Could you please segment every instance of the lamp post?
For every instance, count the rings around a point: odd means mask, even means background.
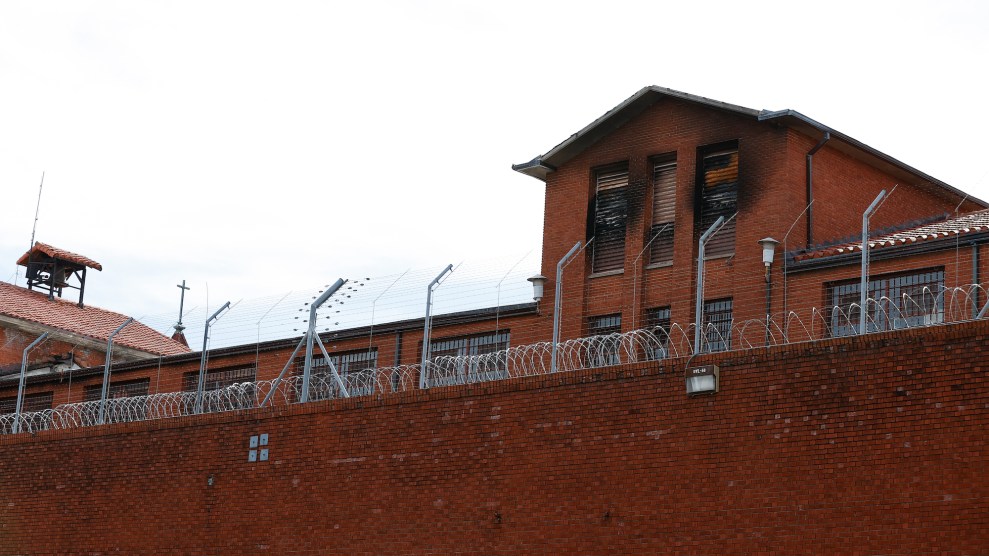
[[[768,348],[770,337],[771,301],[771,267],[774,261],[776,246],[780,243],[770,236],[758,241],[763,250],[763,254],[762,258],[765,266],[765,277],[766,321],[765,344]]]

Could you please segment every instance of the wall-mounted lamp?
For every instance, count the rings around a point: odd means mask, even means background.
[[[763,250],[763,262],[766,268],[767,280],[769,275],[769,270],[774,261],[776,247],[780,242],[771,237],[768,237],[758,241]]]
[[[533,299],[538,303],[542,299],[544,292],[544,286],[547,281],[546,277],[542,275],[536,275],[526,279],[531,282],[533,287]]]
[[[766,291],[765,295],[766,311],[766,320],[765,345],[769,347],[770,341],[771,298],[771,267],[774,261],[776,247],[780,242],[771,237],[767,237],[758,241],[763,250],[763,262],[765,266],[765,275]]]
[[[714,393],[718,392],[719,388],[719,369],[717,365],[706,365],[701,367],[689,368],[685,371],[686,394],[690,396],[699,394]]]

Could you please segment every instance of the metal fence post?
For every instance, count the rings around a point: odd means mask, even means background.
[[[560,328],[560,318],[562,309],[561,305],[562,289],[562,279],[563,267],[574,254],[580,249],[582,242],[578,241],[557,264],[554,305],[554,315],[553,334],[551,358],[551,372],[555,373],[557,370],[557,356]]]
[[[704,285],[704,268],[705,246],[710,237],[714,235],[719,228],[725,221],[724,216],[719,216],[717,220],[703,233],[698,242],[698,255],[697,276],[695,310],[695,330],[693,355],[700,353],[701,341],[701,333],[703,326],[703,307]]]
[[[201,358],[201,362],[197,384],[197,389],[195,403],[195,413],[202,413],[203,399],[205,383],[205,373],[207,358],[207,347],[209,336],[209,332],[212,321],[216,320],[222,312],[230,306],[229,300],[211,316],[207,319],[204,329],[204,337]]]
[[[860,299],[860,314],[861,318],[860,325],[859,334],[866,334],[867,330],[867,312],[868,292],[869,256],[869,250],[870,248],[868,238],[870,217],[877,208],[878,205],[886,195],[886,191],[884,188],[866,210],[863,214],[862,221],[862,249]]]
[[[424,332],[419,384],[421,389],[425,389],[429,386],[426,378],[427,366],[430,356],[430,340],[431,322],[432,292],[444,276],[453,271],[453,265],[449,264],[444,270],[431,281],[427,288],[427,297],[426,310],[424,322]]]
[[[49,337],[49,332],[45,332],[23,350],[22,365],[19,379],[14,421],[12,428],[14,434],[18,433],[20,429],[20,416],[22,409],[26,376],[26,371],[28,359],[28,355],[31,350]]]
[[[112,355],[113,339],[123,328],[133,322],[134,318],[128,318],[125,322],[115,329],[108,337],[102,387],[98,421],[101,426],[105,421],[105,406],[108,395],[109,386],[110,370]]]
[[[302,392],[300,398],[300,403],[304,403],[308,402],[312,362],[312,358],[314,343],[314,338],[316,333],[316,313],[319,307],[323,305],[329,298],[348,281],[343,279],[339,279],[316,299],[310,307],[308,327],[306,334],[306,350],[304,364]]]

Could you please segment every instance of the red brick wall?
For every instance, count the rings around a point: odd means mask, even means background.
[[[593,167],[627,160],[629,167],[630,197],[624,273],[616,276],[590,277],[589,255],[570,264],[564,276],[563,338],[575,338],[586,334],[584,316],[623,312],[623,329],[630,329],[634,311],[636,323],[642,323],[642,309],[660,304],[673,306],[673,319],[684,323],[693,321],[694,262],[697,238],[693,220],[697,148],[738,139],[741,177],[736,238],[736,253],[759,249],[758,240],[781,229],[803,209],[802,193],[788,186],[786,158],[786,132],[744,117],[669,98],[665,98],[549,175],[547,180],[543,248],[543,273],[551,278],[544,303],[552,305],[556,263],[577,241],[585,238],[587,207],[594,194]],[[645,245],[651,220],[651,156],[672,152],[677,154],[677,181],[674,268],[645,269],[647,255],[634,264]],[[713,260],[709,265],[712,283],[725,284],[720,290],[712,289],[709,298],[731,296],[731,282],[747,284],[761,276],[762,264],[746,254],[741,258]],[[771,204],[773,210],[761,210]],[[763,213],[757,220],[752,214]]]
[[[0,553],[349,554],[416,553],[667,553],[720,554],[983,553],[989,545],[989,455],[985,434],[989,410],[985,362],[989,323],[980,322],[697,358],[695,364],[715,362],[721,366],[721,393],[689,399],[684,395],[681,360],[369,398],[170,420],[0,438]],[[249,436],[270,434],[270,461],[248,463]]]
[[[102,365],[105,359],[105,352],[101,350],[85,348],[54,339],[48,339],[31,351],[29,358],[29,364],[42,360],[48,360],[55,355],[62,356],[72,355],[79,366]],[[20,368],[23,358],[23,350],[38,338],[40,334],[27,333],[11,328],[0,326],[0,366]]]
[[[973,246],[963,241],[942,243],[942,250],[888,259],[877,259],[875,255],[883,253],[881,248],[872,251],[873,259],[870,263],[870,277],[874,279],[880,275],[908,272],[931,268],[944,268],[944,286],[950,289],[942,294],[945,317],[948,322],[971,317],[971,302],[975,301],[980,309],[987,301],[985,294],[977,288],[973,288]],[[783,310],[795,312],[806,322],[813,308],[824,309],[829,302],[825,295],[828,282],[859,280],[861,275],[860,259],[854,259],[841,266],[791,273],[787,279],[787,288],[783,287],[781,272],[774,275],[773,304],[775,317],[782,321]],[[986,247],[980,244],[978,260],[978,281],[984,284],[989,271],[989,263]]]
[[[105,351],[90,349],[55,339],[48,339],[31,350],[28,359],[29,365],[44,361],[51,361],[55,356],[64,357],[71,355],[75,363],[82,367],[103,365],[105,358]],[[23,350],[38,338],[38,334],[27,333],[11,328],[0,327],[0,366],[19,372],[23,359]],[[61,375],[43,384],[28,386],[24,392],[31,394],[53,393],[53,405],[66,402],[73,384],[67,375]],[[0,398],[16,398],[18,386],[18,374],[9,375],[0,390]],[[78,394],[81,401],[82,395],[81,388]]]
[[[813,239],[814,245],[854,236],[860,237],[862,213],[883,189],[890,195],[880,209],[870,218],[870,226],[874,230],[901,225],[910,221],[949,213],[953,215],[957,207],[961,214],[983,208],[970,201],[961,202],[960,197],[932,184],[913,179],[909,181],[883,172],[836,149],[837,140],[833,140],[815,154],[813,161],[814,230]],[[804,199],[805,183],[806,153],[812,149],[820,138],[811,138],[794,131],[789,131],[789,171]],[[806,224],[802,222],[795,239],[806,241]],[[792,247],[805,247],[798,242],[793,242]]]
[[[763,267],[758,240],[770,235],[781,241],[806,206],[806,154],[820,139],[732,113],[666,97],[547,176],[542,273],[550,278],[544,305],[552,307],[557,263],[578,240],[586,241],[587,208],[594,195],[593,169],[611,163],[628,161],[630,198],[624,273],[591,278],[587,251],[570,264],[564,274],[562,339],[586,336],[586,317],[622,312],[625,331],[642,324],[646,308],[671,305],[674,322],[693,323],[697,240],[693,217],[697,148],[738,139],[740,171],[735,257],[709,260],[706,264],[705,300],[729,297],[734,299],[734,316],[738,322],[765,316]],[[873,219],[873,230],[954,211],[960,199],[931,184],[909,183],[838,151],[835,138],[814,156],[814,242],[822,242],[861,233],[861,214],[881,189],[900,185]],[[674,266],[647,270],[647,255],[634,264],[647,240],[651,216],[649,157],[668,152],[677,153],[677,192]],[[791,250],[807,246],[806,224],[802,218],[792,230],[785,247]],[[782,308],[782,293],[774,293],[774,312]],[[961,205],[962,213],[979,208],[970,202]],[[809,291],[817,292],[822,284],[805,284]],[[783,245],[778,248],[777,263],[781,262]]]

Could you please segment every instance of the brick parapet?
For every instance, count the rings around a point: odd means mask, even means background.
[[[214,554],[302,553],[777,553],[980,553],[985,546],[985,527],[989,522],[989,453],[983,433],[989,416],[985,353],[989,322],[969,323],[699,356],[689,364],[718,363],[723,383],[719,394],[687,398],[681,374],[689,358],[373,397],[0,438],[0,550],[1,554],[91,552]],[[249,436],[269,433],[271,461],[248,463]]]

